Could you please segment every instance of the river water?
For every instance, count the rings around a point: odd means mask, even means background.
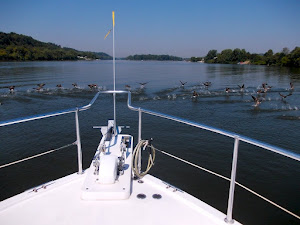
[[[244,135],[300,154],[300,100],[300,70],[295,69],[247,65],[216,65],[182,62],[142,62],[116,61],[117,89],[125,90],[125,85],[129,85],[133,96],[132,105],[172,115]],[[0,62],[0,121],[65,109],[88,104],[98,90],[108,90],[113,88],[112,80],[112,61],[78,61],[74,62]],[[233,143],[232,139],[206,131],[143,114],[142,138],[154,138],[153,146],[228,177],[230,177]],[[245,185],[299,215],[300,211],[300,194],[299,163],[293,160],[245,143],[240,143],[237,170],[237,181]],[[4,127],[0,129],[1,139],[0,143],[1,149],[0,165],[72,143],[76,138],[74,114],[68,115]],[[4,168],[0,174],[0,190],[1,200],[48,181],[75,172],[77,168],[76,147],[74,146],[51,154],[16,165]],[[229,182],[191,167],[161,154],[157,152],[157,158],[151,174],[172,184],[226,213]],[[298,220],[236,186],[233,217],[244,224],[298,224]],[[112,96],[106,94],[99,97],[91,110],[79,113],[80,128],[82,143],[84,168],[88,168],[101,136],[100,131],[92,126],[107,125],[107,120],[113,118]],[[117,125],[131,126],[122,133],[132,133],[137,141],[138,114],[129,110],[126,106],[126,96],[117,96]],[[266,93],[257,94],[264,82],[271,87]],[[262,103],[256,108],[252,96],[258,97]],[[97,89],[91,90],[87,84],[98,84]],[[197,99],[190,98],[194,90],[199,94]],[[41,82],[46,85],[39,91],[35,90]],[[15,85],[15,91],[10,93],[8,86]],[[205,87],[203,82],[211,82],[211,86]],[[290,90],[290,81],[294,86],[294,90]],[[292,94],[283,99],[280,94],[285,95]],[[147,83],[144,88],[138,83]],[[77,83],[78,87],[74,88],[72,83]],[[238,85],[246,87],[241,91]],[[230,88],[229,93],[225,92],[225,88]],[[180,81],[187,83],[182,87]],[[59,83],[62,87],[56,88]]]

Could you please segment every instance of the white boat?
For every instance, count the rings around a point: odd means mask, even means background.
[[[0,202],[0,224],[6,225],[13,224],[43,225],[68,224],[74,225],[81,224],[131,224],[173,224],[242,224],[233,219],[234,188],[236,184],[243,186],[235,181],[239,142],[244,142],[254,145],[295,160],[300,161],[300,155],[295,153],[233,133],[165,114],[133,106],[131,102],[131,93],[127,91],[117,91],[114,84],[114,90],[98,92],[88,105],[55,112],[7,121],[0,122],[0,127],[67,114],[75,113],[77,139],[75,143],[78,151],[78,172],[66,176],[46,183]],[[227,213],[223,213],[211,206],[184,191],[153,176],[148,173],[155,158],[155,149],[152,145],[150,140],[142,140],[142,113],[174,121],[229,137],[234,139],[234,143],[231,178],[227,178],[230,182]],[[114,120],[109,120],[107,126],[95,127],[101,129],[102,137],[89,168],[82,170],[81,144],[78,115],[82,111],[89,110],[97,99],[100,94],[112,94],[114,101]],[[121,133],[123,127],[117,125],[115,105],[115,94],[128,94],[128,99],[127,103],[129,110],[137,111],[139,115],[138,137],[136,141],[132,135]],[[144,149],[148,149],[149,155],[148,165],[146,171],[142,172],[141,155]],[[170,154],[161,152],[196,167],[200,167]],[[0,168],[6,167],[22,161],[22,160],[8,164],[0,166]],[[299,219],[299,216],[283,208],[288,213]],[[211,171],[207,171],[213,174],[225,178]],[[259,195],[248,188],[253,194]],[[270,200],[265,199],[274,205]]]

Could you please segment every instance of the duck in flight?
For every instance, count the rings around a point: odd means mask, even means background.
[[[193,91],[192,98],[197,98],[199,95],[196,91]]]
[[[263,83],[262,86],[264,90],[264,94],[265,93],[273,87],[271,86],[267,86],[268,84],[267,83]]]
[[[211,87],[211,82],[204,82],[203,84],[207,89],[210,85]]]
[[[46,85],[43,83],[39,84],[36,85],[42,88]]]
[[[37,91],[42,91],[44,86],[46,85],[43,83],[39,84],[36,85],[39,87],[35,88],[32,89],[35,89]]]
[[[289,96],[293,95],[291,94],[293,93],[290,93],[286,95],[284,95],[279,92],[279,94],[282,98],[282,100],[283,100]]]
[[[97,84],[88,84],[88,85],[90,88],[92,90],[97,88]]]
[[[239,89],[240,87],[240,92],[244,92],[244,83],[242,86],[238,85]]]
[[[125,85],[125,89],[127,90],[131,90],[131,86],[129,85]]]
[[[227,93],[231,92],[231,89],[227,87],[225,90],[226,94]]]
[[[36,87],[38,88],[32,88],[34,89],[39,92],[39,91],[43,90],[43,87],[41,86]]]
[[[257,97],[256,97],[252,95],[251,95],[255,103],[254,107],[256,107],[263,101]]]
[[[10,86],[8,87],[10,91],[10,93],[11,93],[15,92],[14,91],[15,86]]]
[[[180,81],[181,85],[181,87],[185,87],[183,86],[188,82],[184,82]]]
[[[261,94],[266,93],[265,91],[260,89],[261,90],[257,90],[257,94]]]
[[[138,83],[141,85],[140,88],[143,89],[148,82],[143,82],[145,83]]]

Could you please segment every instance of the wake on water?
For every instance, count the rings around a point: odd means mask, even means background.
[[[272,89],[265,93],[257,93],[261,86],[255,87],[250,87],[246,88],[242,91],[237,88],[230,88],[230,90],[227,94],[224,89],[216,89],[208,88],[200,85],[184,86],[177,86],[156,91],[152,93],[146,88],[137,88],[131,90],[133,101],[175,101],[179,100],[181,101],[205,104],[209,105],[218,104],[232,104],[232,107],[238,108],[239,107],[248,107],[248,110],[252,110],[257,107],[256,112],[268,113],[276,112],[299,111],[299,105],[294,105],[295,101],[293,101],[294,94],[285,99],[284,99],[279,96],[279,92],[286,93],[286,89]],[[49,99],[53,99],[57,97],[78,98],[90,98],[98,91],[104,91],[108,89],[104,86],[102,86],[92,89],[79,86],[75,88],[63,88],[65,87],[57,88],[44,88],[37,90],[34,88],[16,90],[11,93],[7,90],[0,92],[0,104],[2,108],[7,103],[12,104],[13,101],[26,103],[38,99],[46,100]],[[285,119],[298,120],[300,116],[290,116],[283,115],[276,117],[279,119]],[[256,96],[261,99],[261,104],[256,107],[251,96]],[[127,97],[126,95],[121,97],[117,96],[117,100],[126,101]],[[192,98],[192,94],[195,90],[198,93],[198,97]]]

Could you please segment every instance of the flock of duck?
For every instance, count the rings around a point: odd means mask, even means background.
[[[42,91],[44,87],[47,84],[43,83],[41,83],[36,85],[38,86],[33,88],[34,89],[37,91]],[[92,90],[97,89],[98,85],[97,87],[97,84],[88,84],[88,87]],[[17,86],[9,86],[6,88],[9,88],[10,93],[13,93],[15,91],[15,87]],[[71,85],[75,88],[79,88],[77,84],[78,83],[74,83]],[[56,87],[60,89],[62,88],[62,85],[61,84],[57,84]]]
[[[273,87],[271,86],[270,86],[266,83],[264,83],[260,86],[262,87],[258,89],[256,93],[256,96],[252,95],[251,96],[255,103],[254,107],[256,107],[259,105],[260,105],[264,98],[260,98],[263,93],[265,98],[266,93]],[[291,96],[294,90],[294,86],[292,82],[290,82],[290,84],[289,93],[285,95],[279,92],[279,96],[280,95],[282,100],[286,99],[289,96]],[[240,85],[236,85],[239,87],[239,92],[242,93],[245,91],[245,86],[243,83],[240,87]],[[210,86],[211,86],[211,82],[206,82],[202,84],[207,88]],[[225,93],[229,93],[232,92],[232,89],[228,87],[225,88]],[[195,91],[193,91],[193,95],[191,96],[194,98],[196,98],[200,95]],[[180,81],[182,87],[184,87],[184,85],[188,82],[184,82]]]
[[[33,89],[38,92],[44,91],[43,90],[43,89],[46,84],[45,83],[41,83],[36,85],[38,86],[33,88]],[[15,85],[11,85],[11,86],[4,87],[4,88],[8,88],[10,93],[11,93],[11,94],[15,92],[16,85],[15,87]],[[88,86],[90,89],[91,90],[96,90],[98,89],[98,85],[96,84],[88,84]],[[72,83],[72,86],[77,89],[80,87],[76,84],[78,83]],[[64,87],[60,84],[58,84],[57,83],[56,88],[61,89]],[[4,103],[0,102],[0,106],[1,105]]]
[[[252,106],[256,107],[260,105],[263,101],[265,98],[267,93],[272,87],[273,86],[269,86],[267,83],[263,83],[260,87],[256,92],[256,97],[255,95],[251,95],[252,98],[255,104]],[[279,94],[282,100],[285,100],[287,97],[292,95],[294,90],[294,85],[291,81],[290,84],[290,88],[288,89],[289,93],[287,94],[283,94],[279,92]],[[195,90],[193,90],[191,96],[192,99],[195,100],[201,95]],[[244,93],[245,91],[245,84],[241,84],[243,85],[237,85],[240,93]],[[207,89],[212,85],[212,83],[207,81],[201,84],[202,85]],[[231,88],[227,87],[226,87],[224,91],[226,93],[237,92]],[[180,80],[180,86],[183,90],[187,83]],[[148,82],[146,83],[138,83],[141,85],[139,89],[143,89]],[[129,85],[125,85],[125,89],[127,90],[131,90],[131,86]],[[262,96],[263,94],[263,98]]]
[[[265,98],[266,93],[273,87],[271,86],[270,86],[266,83],[264,83],[260,86],[262,87],[258,89],[256,93],[256,96],[252,95],[251,96],[255,103],[254,107],[256,107],[260,105],[264,98],[260,98],[263,93]],[[291,96],[294,90],[294,86],[292,82],[290,82],[290,84],[289,93],[285,95],[279,92],[279,96],[280,95],[282,100],[286,99],[289,96]],[[245,85],[243,84],[240,86],[241,85],[236,85],[240,88],[239,92],[242,93],[245,91]],[[211,82],[206,82],[202,84],[207,88],[210,86],[211,86]],[[225,93],[228,93],[232,92],[232,89],[228,87],[225,88]],[[198,97],[199,95],[195,90],[192,97]],[[180,81],[182,87],[187,83],[185,82],[184,82]]]
[[[264,97],[265,97],[266,93],[273,87],[271,85],[270,87],[267,83],[263,83],[260,88],[256,91],[256,96],[252,95],[251,96],[254,102],[254,107],[258,106],[262,103],[265,98],[260,97],[263,93]],[[292,95],[294,90],[294,86],[292,82],[290,82],[289,94],[283,94],[279,92],[279,94],[282,100],[285,100],[287,97]],[[38,92],[42,91],[44,87],[47,84],[43,83],[39,83],[41,84],[37,84],[37,87],[32,88]],[[194,89],[190,97],[194,100],[195,100],[200,96],[198,92]],[[98,90],[98,85],[96,84],[87,84],[91,91],[92,90]],[[241,84],[243,85],[237,85],[240,93],[244,93],[245,91],[245,84]],[[208,89],[212,84],[211,82],[205,82],[201,84],[206,88],[204,89]],[[5,87],[8,88],[10,93],[14,93],[15,89],[16,86],[11,85],[13,86],[9,86]],[[225,93],[229,93],[233,92],[233,88],[226,87],[224,91]],[[144,89],[146,84],[150,82],[145,82],[143,83],[137,83],[140,84],[140,90]],[[180,80],[180,86],[183,90],[187,83]],[[131,91],[131,86],[129,85],[125,85],[125,89],[129,91]],[[57,84],[55,88],[61,89],[63,88],[61,84]],[[76,82],[71,85],[75,88],[79,88],[79,87]],[[0,105],[2,105],[1,101]]]

